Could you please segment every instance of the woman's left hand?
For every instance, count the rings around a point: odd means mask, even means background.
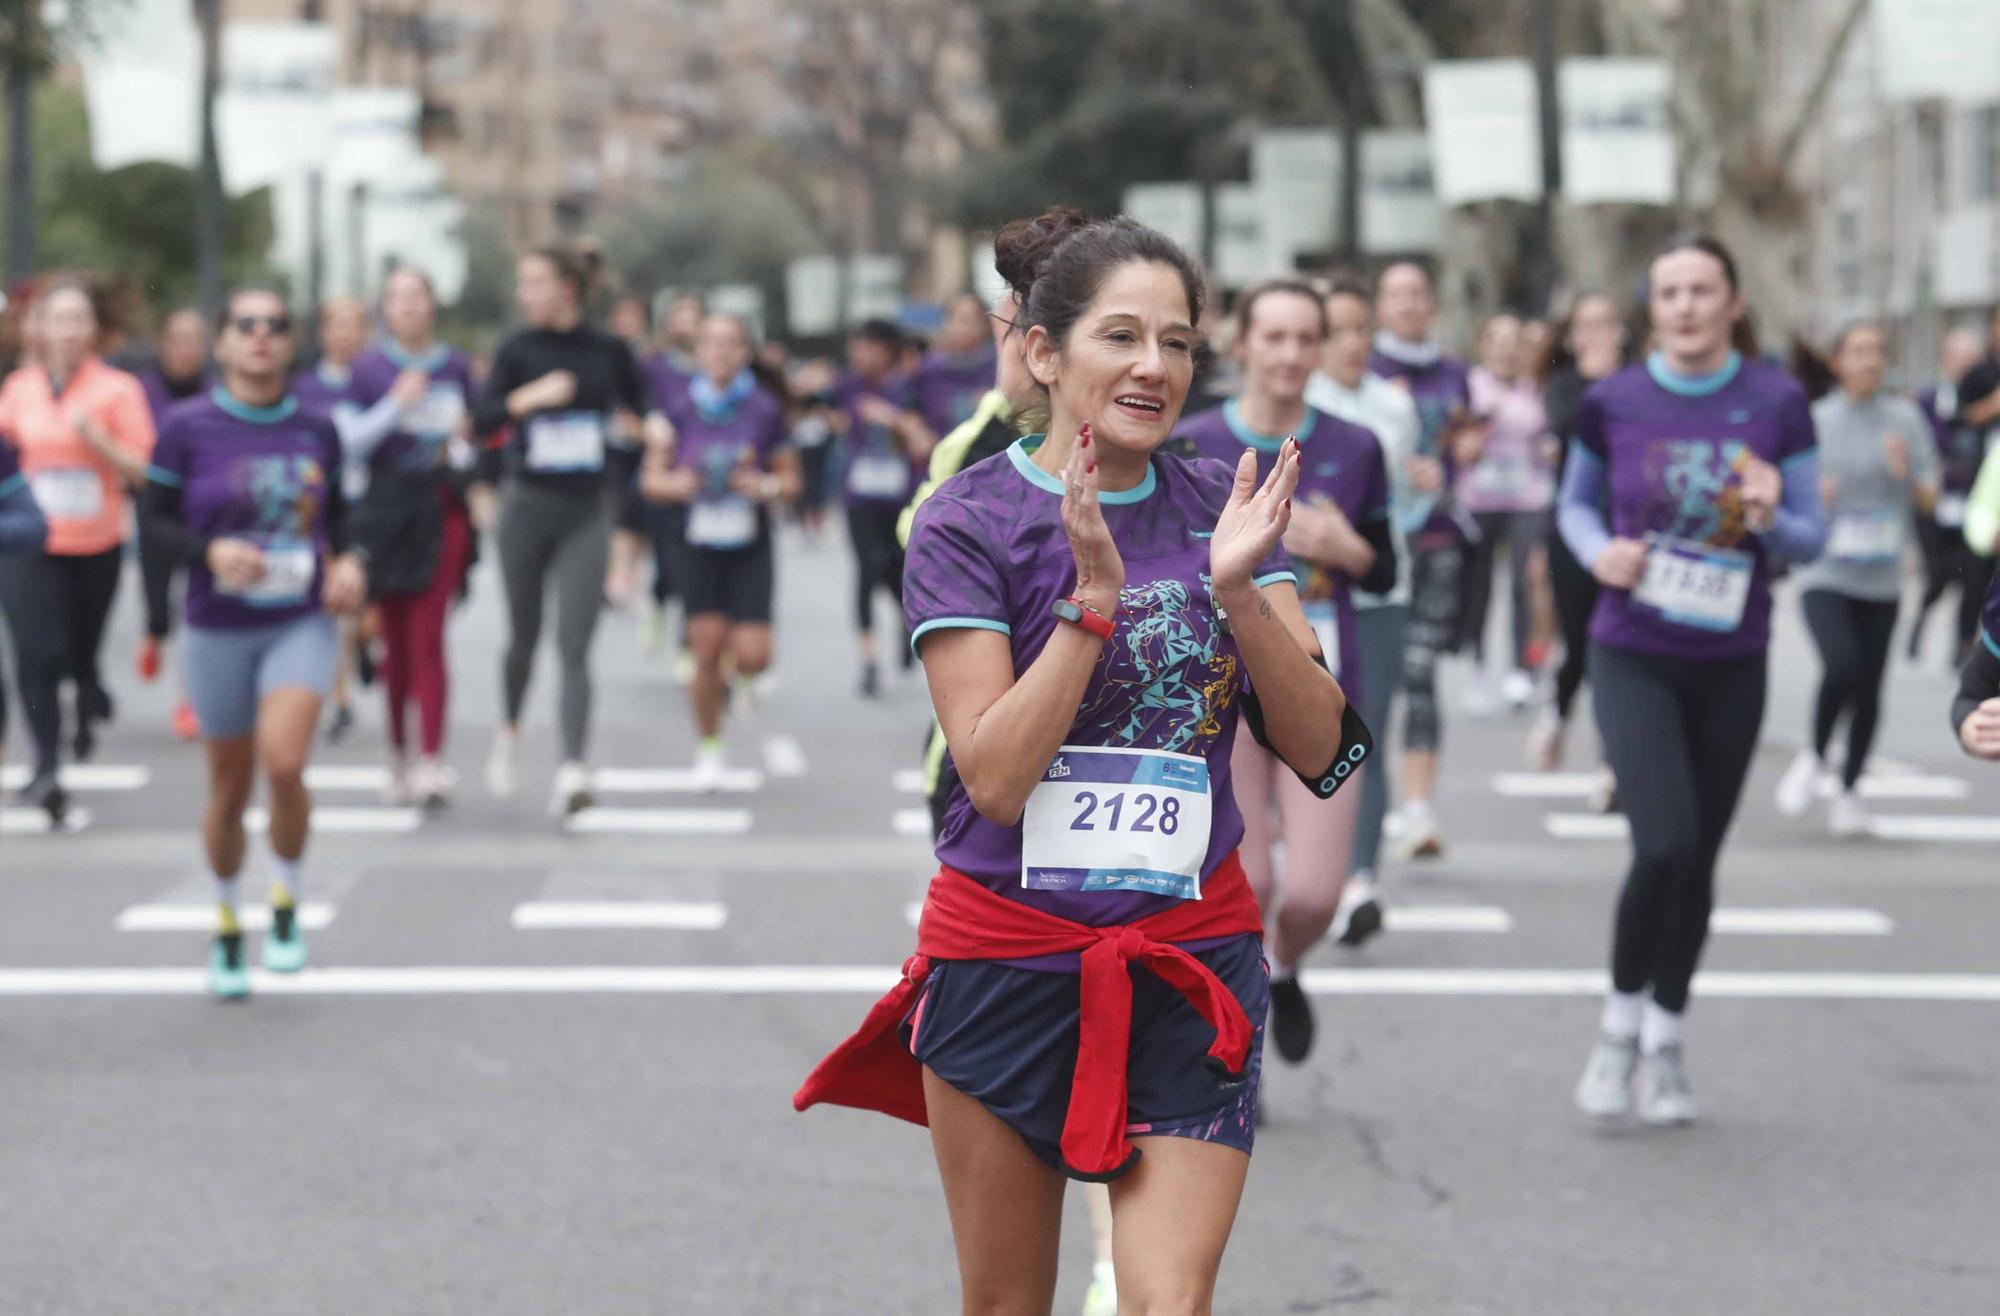
[[[1255,452],[1246,449],[1239,463],[1230,497],[1218,520],[1210,542],[1211,577],[1218,593],[1251,586],[1256,568],[1280,545],[1291,520],[1291,497],[1299,478],[1300,448],[1295,438],[1287,440],[1269,477],[1257,488]]]
[[[1741,467],[1741,496],[1747,525],[1753,533],[1762,533],[1771,525],[1783,491],[1782,475],[1776,466],[1754,457],[1746,457]]]
[[[352,554],[344,554],[330,562],[322,592],[325,610],[335,616],[350,616],[359,612],[366,599],[367,584],[365,571],[360,560]]]

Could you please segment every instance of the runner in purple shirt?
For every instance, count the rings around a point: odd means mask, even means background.
[[[847,522],[857,570],[856,613],[862,669],[861,694],[872,699],[880,692],[873,601],[877,591],[886,592],[901,605],[904,554],[898,530],[900,515],[916,490],[936,438],[917,411],[915,395],[907,379],[895,371],[904,338],[891,322],[876,320],[863,323],[848,340],[849,370],[835,386],[835,425],[844,437]],[[906,668],[912,660],[906,650],[902,658]]]
[[[1459,637],[1467,532],[1452,501],[1451,473],[1472,453],[1456,451],[1468,439],[1469,375],[1465,363],[1445,353],[1434,340],[1436,305],[1428,272],[1411,261],[1385,267],[1377,281],[1377,332],[1370,370],[1409,392],[1420,418],[1417,457],[1411,464],[1409,519],[1403,526],[1412,558],[1410,612],[1404,638],[1405,721],[1396,853],[1402,860],[1438,858],[1443,852],[1443,840],[1432,802],[1438,768],[1442,723],[1435,676],[1440,657],[1454,651]]]
[[[950,299],[941,334],[912,379],[917,409],[933,436],[947,436],[973,414],[983,396],[993,387],[998,363],[987,321],[987,308],[977,293],[965,290]]]
[[[1285,543],[1303,576],[1299,588],[1302,605],[1347,699],[1358,702],[1363,677],[1352,587],[1382,591],[1394,586],[1397,568],[1389,522],[1387,472],[1380,444],[1370,431],[1307,406],[1303,396],[1327,334],[1327,310],[1315,289],[1299,281],[1278,280],[1245,291],[1235,310],[1244,387],[1238,396],[1185,422],[1178,432],[1200,455],[1233,467],[1246,451],[1255,454],[1264,479],[1292,438],[1301,450],[1295,510]],[[1232,754],[1234,792],[1244,820],[1243,865],[1274,932],[1270,949],[1273,1036],[1283,1059],[1300,1064],[1311,1051],[1315,1020],[1296,973],[1303,958],[1324,937],[1338,911],[1355,840],[1361,794],[1359,788],[1322,800],[1246,729],[1239,726]],[[1279,841],[1285,856],[1281,880],[1275,868]]]
[[[348,545],[340,439],[330,419],[305,409],[288,390],[294,328],[287,305],[276,292],[242,289],[227,303],[216,349],[223,383],[173,412],[152,454],[143,512],[160,544],[174,548],[189,565],[185,643],[190,691],[207,748],[210,789],[203,834],[219,897],[218,931],[209,956],[210,989],[221,998],[241,997],[249,991],[235,887],[246,847],[243,819],[260,759],[267,786],[276,879],[271,891],[272,925],[263,945],[264,966],[277,973],[303,969],[307,950],[296,915],[311,809],[304,774],[322,701],[331,686],[335,654],[334,614],[352,614],[367,593],[362,556]]]
[[[1601,1119],[1636,1114],[1650,1124],[1685,1124],[1697,1116],[1681,1048],[1681,1026],[1713,906],[1715,865],[1756,747],[1764,709],[1773,563],[1810,561],[1825,545],[1814,428],[1805,392],[1783,371],[1755,360],[1732,256],[1712,238],[1682,238],[1655,256],[1648,276],[1654,355],[1593,386],[1578,409],[1576,443],[1565,475],[1558,524],[1571,549],[1604,586],[1593,617],[1590,671],[1599,729],[1632,833],[1633,856],[1618,907],[1612,955],[1612,991],[1576,1099],[1580,1110]]]

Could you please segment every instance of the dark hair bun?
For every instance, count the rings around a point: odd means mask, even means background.
[[[1052,254],[1068,237],[1093,223],[1092,218],[1077,208],[1057,205],[1034,217],[1011,221],[1000,230],[994,240],[996,271],[1008,285],[1019,303],[1026,305],[1036,279]]]

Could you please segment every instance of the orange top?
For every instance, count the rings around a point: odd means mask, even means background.
[[[155,444],[155,431],[142,387],[136,377],[107,365],[93,354],[80,365],[57,398],[47,371],[36,365],[14,371],[0,387],[0,438],[19,449],[21,466],[49,525],[47,552],[57,555],[99,554],[121,545],[125,537],[127,495],[124,481],[72,426],[72,415],[89,416],[120,447],[144,464]]]

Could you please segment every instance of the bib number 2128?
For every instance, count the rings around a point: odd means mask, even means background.
[[[1022,822],[1023,886],[1030,890],[1073,892],[1128,891],[1186,899],[1198,899],[1210,838],[1212,804],[1207,760],[1167,751],[1064,745],[1029,798]]]
[[[1107,831],[1126,830],[1133,833],[1156,832],[1170,837],[1178,832],[1181,816],[1181,799],[1177,796],[1162,797],[1141,791],[1131,796],[1129,816],[1127,810],[1127,795],[1123,792],[1110,793],[1101,799],[1097,793],[1086,790],[1076,793],[1074,802],[1082,807],[1070,825],[1072,831],[1092,831],[1101,827]]]

